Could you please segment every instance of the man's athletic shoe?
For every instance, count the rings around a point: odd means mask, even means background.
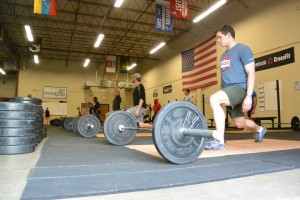
[[[266,128],[264,127],[263,126],[261,131],[256,133],[255,136],[255,142],[262,142],[263,140],[263,138],[266,132]]]
[[[226,145],[224,142],[222,145],[218,139],[214,139],[212,140],[207,142],[205,148],[206,149],[220,150],[225,149]]]

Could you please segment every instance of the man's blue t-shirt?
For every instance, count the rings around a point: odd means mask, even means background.
[[[247,86],[247,75],[244,66],[252,62],[254,62],[253,54],[251,50],[248,46],[238,43],[230,49],[225,51],[223,54],[221,58],[221,66],[222,88],[234,85],[238,85],[246,90]]]

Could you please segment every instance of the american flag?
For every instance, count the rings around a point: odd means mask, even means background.
[[[216,38],[217,37],[213,36],[191,49],[181,53],[182,57],[182,79],[183,89],[187,89],[194,90],[201,88],[203,88],[217,84],[216,61],[217,61],[216,46]]]

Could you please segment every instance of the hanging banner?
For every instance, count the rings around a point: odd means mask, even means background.
[[[34,13],[38,14],[42,14],[48,16],[56,16],[57,11],[57,0],[35,0],[34,3]]]
[[[107,56],[106,59],[106,72],[111,73],[115,73],[116,71],[116,56]]]
[[[172,32],[173,30],[173,19],[171,15],[170,14],[170,6],[168,5],[163,4],[159,3],[156,3],[156,15],[155,26],[155,30],[159,31],[168,32]]]
[[[170,0],[170,8],[171,12],[170,13],[172,17],[177,18],[188,20],[189,18],[189,9],[188,0]]]

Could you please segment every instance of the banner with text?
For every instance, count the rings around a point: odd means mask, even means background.
[[[155,30],[159,31],[168,32],[172,32],[173,30],[173,19],[171,15],[170,14],[170,6],[162,3],[156,3],[156,15],[155,26]]]
[[[293,47],[280,51],[264,56],[257,58],[255,58],[255,69],[256,71],[260,71],[276,67],[289,64],[295,62],[294,49],[294,47]]]
[[[64,99],[68,98],[67,97],[67,88],[65,87],[52,87],[44,86],[43,88],[43,92],[42,97],[45,98]]]
[[[115,73],[116,71],[116,56],[107,56],[106,59],[106,72],[111,73]]]
[[[185,19],[185,20],[189,19],[189,13],[188,0],[170,0],[170,4],[171,16],[175,18]]]

